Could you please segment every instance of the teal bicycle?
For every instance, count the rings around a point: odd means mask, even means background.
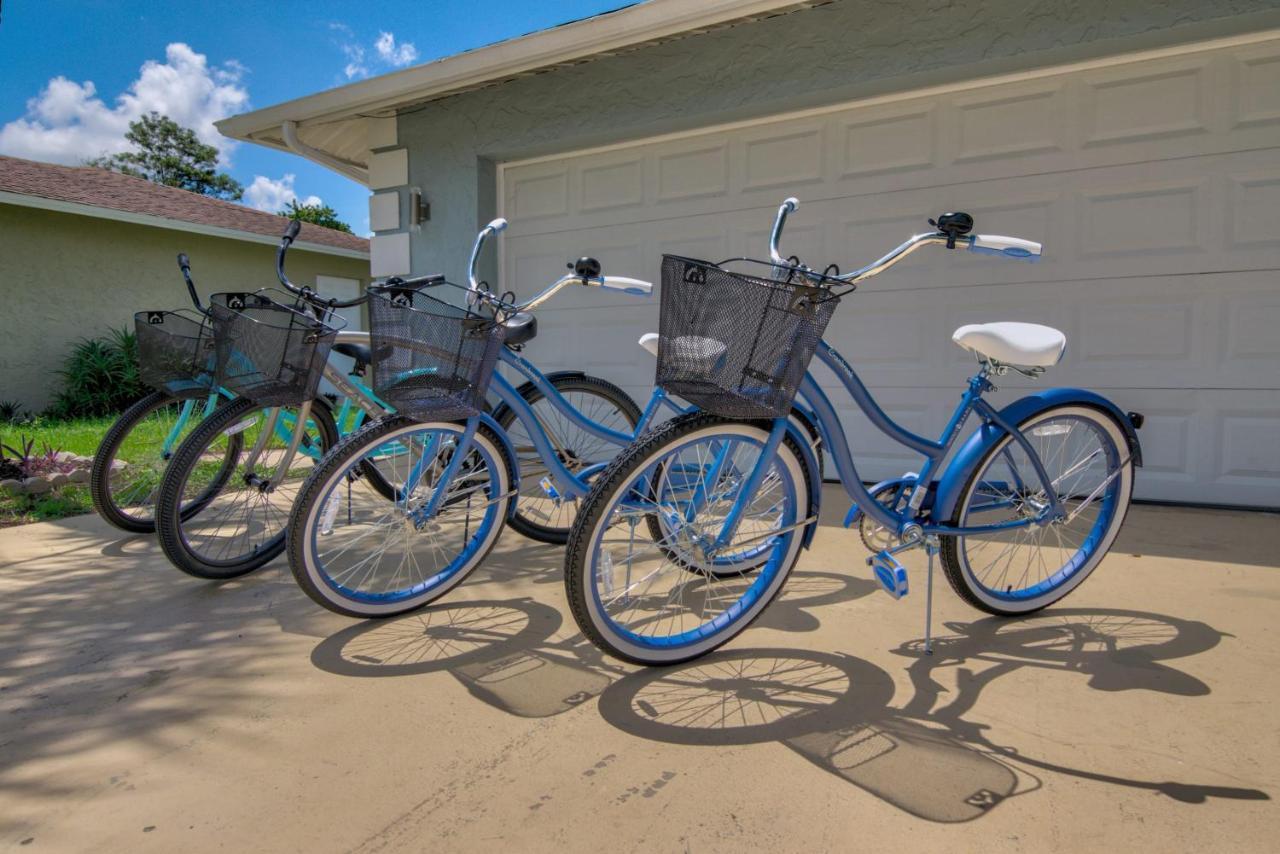
[[[191,277],[188,255],[178,254],[178,262],[194,308],[160,311],[141,311],[135,315],[141,379],[154,390],[130,406],[106,432],[94,456],[89,486],[95,509],[106,522],[128,533],[155,533],[155,506],[162,479],[179,445],[236,394],[215,381],[215,344],[209,317],[211,309],[203,304]],[[353,360],[353,366],[345,375],[334,367],[329,381],[338,392],[319,418],[331,423],[338,436],[360,429],[371,415],[381,414],[384,409],[361,379],[369,361],[366,335],[346,332],[332,350]],[[224,464],[213,469],[200,491],[187,497],[180,512],[188,519],[210,504],[230,475],[234,459],[242,450],[243,436],[226,443]],[[317,460],[323,451],[318,425],[311,424],[300,445],[301,452]],[[279,437],[287,439],[296,427],[293,412],[281,412],[274,429]]]

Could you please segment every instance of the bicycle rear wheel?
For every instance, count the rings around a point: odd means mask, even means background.
[[[137,401],[122,413],[104,436],[94,456],[89,485],[95,510],[108,524],[131,533],[153,533],[155,529],[155,502],[164,473],[177,447],[204,419],[211,396],[206,392],[174,396],[157,390]],[[183,509],[184,515],[198,512],[216,493],[230,473],[233,448],[228,447],[228,455],[220,477],[210,478],[207,489],[192,496]]]
[[[1018,425],[1039,456],[1068,518],[1042,526],[1034,523],[990,534],[943,537],[941,562],[951,586],[964,601],[988,613],[1007,616],[1030,613],[1057,602],[1081,584],[1108,552],[1124,521],[1132,493],[1134,469],[1123,428],[1109,413],[1084,405],[1061,405],[1042,411]],[[1048,503],[1048,495],[1024,449],[1008,435],[991,447],[978,463],[963,490],[950,524],[976,526],[1032,518]]]
[[[296,423],[297,409],[285,408],[293,417],[283,419],[273,408],[242,398],[226,403],[200,425],[179,447],[161,484],[156,507],[156,528],[164,553],[177,568],[199,578],[225,579],[251,572],[278,556],[285,546],[285,530],[293,500],[320,456],[337,442],[337,431],[327,405],[318,400],[312,407],[303,438],[286,471],[279,470],[285,463],[292,430],[284,425]],[[230,459],[232,468],[223,485],[197,514],[180,512],[193,496],[205,493]]]
[[[549,470],[538,453],[526,427],[509,407],[501,405],[493,416],[507,433],[515,449],[520,467],[520,495],[510,526],[526,537],[542,542],[561,545],[567,541],[570,529],[579,510],[579,502],[550,496],[543,484]],[[547,434],[559,458],[571,471],[578,472],[607,462],[620,451],[619,447],[580,428],[553,406],[536,386],[530,383],[520,388],[520,393],[530,405]],[[606,380],[584,375],[554,375],[548,378],[555,389],[579,412],[596,423],[622,433],[632,433],[642,417],[640,409],[626,392]]]
[[[796,526],[809,514],[804,457],[788,437],[781,444],[757,491],[744,506],[739,527],[722,550],[712,545],[739,490],[726,484],[726,479],[754,469],[769,435],[768,422],[730,422],[702,412],[677,418],[634,444],[609,466],[592,489],[571,532],[565,566],[566,592],[575,618],[585,635],[603,650],[622,659],[643,664],[671,664],[704,655],[742,632],[778,594],[799,556],[803,531]],[[704,489],[655,489],[670,472],[707,471]],[[730,564],[748,557],[755,568],[753,573],[709,571],[719,557]],[[654,513],[668,518],[657,538],[647,520]]]

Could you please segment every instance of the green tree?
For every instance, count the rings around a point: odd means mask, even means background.
[[[126,139],[135,146],[135,150],[89,160],[90,165],[145,179],[162,185],[174,187],[221,199],[240,200],[243,194],[243,186],[230,176],[217,171],[217,148],[200,141],[193,130],[183,127],[173,120],[153,111],[130,123]]]
[[[285,209],[279,212],[280,216],[348,233],[352,233],[351,227],[337,217],[337,213],[332,207],[322,204],[301,204],[295,199],[289,203]]]

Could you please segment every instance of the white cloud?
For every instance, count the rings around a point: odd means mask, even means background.
[[[52,78],[41,93],[27,102],[27,114],[0,127],[0,153],[44,161],[76,164],[93,157],[125,151],[130,147],[124,137],[130,122],[153,110],[193,129],[201,140],[218,148],[223,164],[235,143],[217,133],[212,122],[244,109],[248,103],[248,91],[240,84],[245,68],[233,60],[218,67],[210,67],[206,57],[180,42],[167,45],[165,61],[149,60],[141,66],[138,78],[109,105],[99,96],[93,81],[76,82],[61,76]]]
[[[342,74],[349,80],[364,78],[374,71],[383,69],[404,67],[416,61],[420,55],[412,42],[397,42],[393,32],[381,31],[370,47],[360,43],[351,27],[338,22],[331,22],[328,28],[341,36],[335,42],[346,60]]]
[[[375,43],[375,48],[380,58],[385,62],[396,67],[402,67],[410,64],[417,59],[418,53],[415,46],[408,41],[397,45],[393,33],[382,31]]]
[[[301,200],[294,190],[295,174],[289,173],[276,180],[257,174],[252,183],[245,188],[243,202],[250,207],[271,213],[278,213],[286,207],[289,202],[297,200],[304,205],[322,205],[322,200],[313,194]]]
[[[344,73],[347,79],[367,76],[368,68],[365,64],[365,52],[362,46],[351,44],[343,44],[342,49],[348,60],[344,68]]]

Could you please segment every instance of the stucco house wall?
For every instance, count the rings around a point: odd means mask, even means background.
[[[396,146],[409,150],[409,183],[401,191],[401,209],[407,209],[408,186],[420,187],[431,204],[431,221],[410,237],[413,271],[461,275],[477,226],[496,215],[496,162],[567,150],[962,79],[1280,26],[1278,0],[1052,0],[1030,3],[1013,0],[975,0],[971,2],[838,0],[826,5],[654,45],[431,102],[399,115]]]
[[[16,400],[35,412],[48,405],[59,386],[57,373],[70,346],[76,339],[103,334],[113,327],[133,326],[133,312],[150,308],[178,308],[191,305],[174,257],[181,251],[190,256],[193,277],[202,297],[217,291],[254,289],[275,285],[273,246],[34,208],[0,205],[0,290],[4,304],[0,311],[0,400]],[[294,249],[289,256],[289,275],[295,282],[313,284],[317,274],[368,281],[369,261]]]

